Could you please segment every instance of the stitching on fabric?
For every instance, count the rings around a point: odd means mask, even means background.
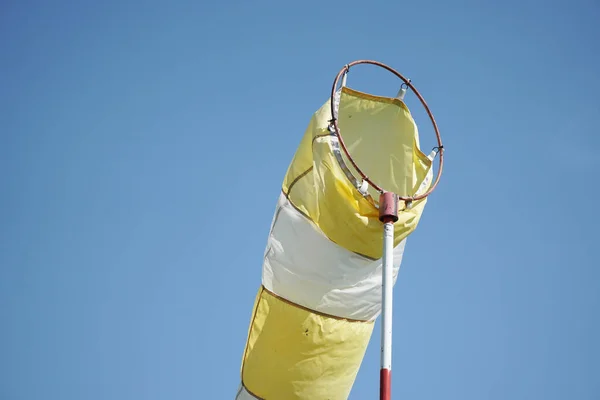
[[[315,314],[320,316],[337,320],[341,320],[353,323],[367,323],[372,324],[375,320],[364,320],[347,318],[345,317],[341,317],[330,314],[325,313],[315,310],[309,308],[295,303],[271,291],[263,286],[263,291],[269,294],[275,298],[292,306],[301,309],[310,313]]]
[[[318,226],[310,216],[305,213],[295,205],[288,195],[282,188],[282,192],[288,201],[291,206],[305,218],[311,223],[312,223],[319,232],[325,236],[325,238],[335,244],[341,247],[347,251],[370,261],[376,261],[382,258],[377,258],[371,257],[355,251],[350,250],[336,242],[327,236]]]

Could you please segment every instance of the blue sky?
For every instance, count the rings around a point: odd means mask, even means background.
[[[597,246],[600,91],[600,6],[597,1],[413,2],[354,2],[337,2],[77,2],[4,1],[0,9],[0,343],[0,398],[8,400],[61,399],[233,399],[238,384],[240,363],[254,298],[260,284],[262,256],[281,181],[311,115],[327,98],[334,76],[346,62],[367,58],[385,62],[410,77],[433,109],[447,149],[443,179],[430,199],[418,230],[410,237],[394,296],[393,398],[449,400],[591,400],[600,398],[600,276]],[[350,398],[377,399],[379,366],[379,322]],[[348,80],[351,87],[377,94],[395,95],[399,81],[372,67],[355,67]],[[409,98],[426,152],[435,144],[430,124],[413,97]]]

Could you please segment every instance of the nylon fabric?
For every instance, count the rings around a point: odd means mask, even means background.
[[[337,137],[329,132],[330,104],[328,99],[312,116],[283,180],[282,189],[272,220],[262,267],[262,284],[255,299],[241,366],[241,385],[236,400],[272,399],[347,399],[359,369],[372,333],[374,322],[381,311],[381,286],[383,230],[378,211],[378,193],[371,188],[366,188],[371,195],[366,197],[357,189],[359,175],[341,149]],[[374,96],[343,87],[334,100],[338,106],[336,114],[344,142],[362,170],[386,189],[401,195],[416,195],[427,191],[432,181],[431,161],[419,149],[418,130],[406,105],[400,100]],[[425,199],[413,203],[412,208],[405,209],[403,201],[399,203],[399,220],[394,226],[394,251],[393,282],[397,279],[407,237],[417,226],[426,203]]]
[[[269,236],[263,267],[263,285],[270,291],[295,303],[319,312],[345,318],[363,320],[374,320],[381,311],[381,282],[382,260],[371,260],[351,252],[332,242],[310,221],[293,207],[282,193],[275,213],[276,217]],[[394,250],[393,276],[396,281],[404,250],[405,239]]]
[[[328,131],[330,114],[328,101],[313,116],[284,179],[283,189],[292,204],[314,222],[325,235],[339,245],[349,250],[374,259],[381,258],[383,245],[380,222],[376,205],[364,197],[348,179],[333,152],[333,147],[338,139]],[[341,105],[338,112],[340,130],[349,151],[362,169],[387,190],[391,190],[400,195],[415,195],[428,189],[431,182],[431,161],[418,148],[418,131],[408,109],[401,101],[366,94],[344,87],[341,92]],[[426,198],[413,203],[411,209],[405,209],[403,201],[399,203],[399,220],[395,225],[395,247],[416,228],[426,204]],[[365,132],[369,126],[376,127],[370,129],[377,132]],[[351,171],[351,164],[347,160],[346,164]]]
[[[323,399],[338,400],[347,399],[357,374],[373,330],[373,322],[355,322],[323,316],[290,304],[261,289],[259,295],[259,299],[252,322],[243,364],[242,381],[249,391],[264,399]]]
[[[240,384],[237,394],[235,398],[235,400],[262,400],[257,397],[254,396],[246,390],[247,389]]]

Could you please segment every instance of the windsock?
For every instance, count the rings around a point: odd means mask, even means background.
[[[402,196],[417,197],[430,189],[432,182],[432,158],[420,150],[417,126],[405,102],[400,98],[377,96],[349,88],[344,81],[342,88],[332,90],[332,95],[312,116],[284,178],[268,236],[262,268],[262,282],[255,299],[241,365],[241,380],[235,400],[348,399],[372,333],[375,321],[381,312],[382,282],[382,225],[379,219],[379,191],[368,182],[376,182],[382,188]],[[417,226],[427,201],[427,197],[410,202],[398,200],[399,220],[394,224],[393,281],[397,278],[407,238]],[[344,139],[341,144],[338,129]],[[333,130],[332,117],[337,124]]]

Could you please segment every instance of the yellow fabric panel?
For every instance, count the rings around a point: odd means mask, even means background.
[[[332,137],[328,130],[330,115],[329,100],[313,116],[284,179],[283,189],[293,205],[313,221],[332,241],[351,251],[376,259],[382,257],[382,244],[381,223],[378,219],[378,209],[359,192],[346,176],[332,150]],[[369,95],[344,87],[342,91],[338,117],[340,130],[348,150],[358,165],[368,176],[385,189],[400,195],[415,195],[431,166],[431,161],[418,149],[418,133],[416,125],[406,105],[399,100]],[[413,203],[413,208],[399,212],[399,220],[395,225],[395,246],[416,228],[426,203],[426,199]],[[360,177],[340,148],[346,165],[356,178]],[[374,202],[378,202],[378,192],[371,190]],[[402,201],[399,205],[400,211],[405,207]]]
[[[412,195],[416,190],[419,183],[413,180],[413,166],[414,138],[418,131],[407,107],[399,100],[374,96],[358,92],[346,88],[342,92],[338,115],[338,125],[345,144],[353,159],[366,175],[380,186],[399,195]],[[351,165],[349,159],[345,164]]]
[[[319,315],[289,303],[275,296],[261,287],[254,311],[242,367],[242,380],[244,385],[251,393],[266,400],[289,399],[333,400],[338,399],[347,399],[357,374],[373,330],[373,322],[356,322]]]

